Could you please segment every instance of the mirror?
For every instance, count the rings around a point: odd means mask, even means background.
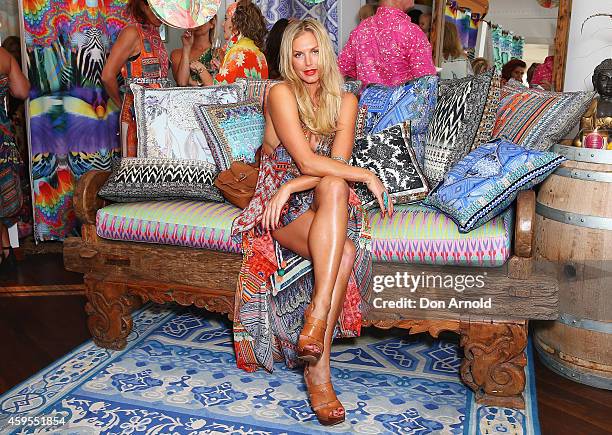
[[[517,0],[513,2],[502,0],[455,0],[456,8],[482,14],[477,24],[473,18],[471,24],[478,27],[478,40],[473,57],[483,56],[483,48],[486,41],[481,39],[488,32],[493,30],[503,36],[502,44],[511,44],[513,35],[522,38],[524,46],[520,48],[521,42],[516,41],[522,53],[521,58],[527,65],[527,69],[533,62],[542,63],[547,56],[554,56],[552,80],[552,89],[558,91],[563,89],[572,0],[560,0],[556,2],[546,2],[535,0]],[[452,13],[450,1],[436,0],[433,5],[433,17],[430,38],[432,45],[435,65],[440,67],[444,61],[443,48],[445,22]]]
[[[157,17],[164,23],[172,27],[184,29],[190,29],[199,27],[211,20],[216,13],[222,0],[148,0],[149,5]]]

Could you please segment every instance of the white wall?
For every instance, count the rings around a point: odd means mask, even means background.
[[[351,31],[358,25],[358,11],[362,5],[366,4],[366,0],[339,0],[338,5],[339,33],[338,39],[339,45],[338,55],[346,43]]]
[[[564,91],[593,90],[591,79],[593,70],[603,59],[612,58],[612,20],[608,17],[598,17],[592,18],[584,24],[584,29],[581,33],[581,26],[585,19],[591,15],[598,13],[605,13],[612,14],[612,0],[574,0],[571,17],[565,78]]]
[[[484,18],[494,24],[498,24],[505,30],[513,31],[516,35],[524,37],[527,43],[553,45],[556,31],[556,25],[558,12],[558,8],[544,8],[539,5],[536,0],[490,0],[489,5],[489,14]],[[581,3],[584,0],[574,0],[574,4]],[[593,0],[592,1],[609,2],[612,0]]]

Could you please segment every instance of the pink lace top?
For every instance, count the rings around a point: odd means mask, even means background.
[[[351,33],[348,41],[341,53],[338,60],[339,67],[342,74],[362,81],[364,86],[370,83],[376,83],[390,86],[400,84],[425,75],[435,75],[436,71],[432,58],[432,48],[426,36],[418,26],[412,23],[408,15],[399,9],[387,7],[379,7],[375,15],[362,21],[355,30]]]

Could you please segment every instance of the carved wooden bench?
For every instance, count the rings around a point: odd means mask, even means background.
[[[532,257],[535,214],[535,194],[526,190],[517,199],[513,255],[504,266],[495,268],[429,266],[393,263],[374,263],[374,274],[393,275],[406,272],[416,276],[422,273],[450,276],[483,274],[487,287],[466,289],[461,295],[452,289],[420,287],[415,294],[433,300],[450,301],[453,297],[463,300],[476,300],[480,298],[492,298],[493,307],[453,308],[442,310],[387,308],[373,308],[364,320],[364,326],[383,328],[402,327],[411,334],[427,332],[436,338],[443,330],[459,334],[465,357],[461,366],[461,379],[473,390],[479,402],[499,406],[524,408],[523,394],[525,383],[527,328],[529,319],[548,320],[557,318],[558,288],[554,279],[533,271]],[[131,312],[145,301],[164,303],[173,301],[183,305],[192,305],[232,317],[237,276],[241,262],[241,255],[195,248],[105,240],[96,235],[96,211],[107,204],[96,194],[110,173],[92,170],[80,179],[74,198],[75,209],[82,222],[82,238],[70,237],[64,243],[65,269],[85,274],[88,325],[96,344],[104,348],[123,349],[132,327]],[[397,300],[406,295],[406,288],[385,288],[385,300]]]

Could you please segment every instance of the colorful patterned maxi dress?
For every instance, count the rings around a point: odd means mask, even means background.
[[[5,108],[5,101],[9,88],[9,81],[8,77],[4,75],[0,75],[0,196],[0,222],[7,226],[12,226],[18,219],[18,213],[20,212],[22,204],[22,194],[19,180],[21,165],[21,158],[16,144],[14,135],[11,130],[11,123]]]
[[[247,208],[234,220],[232,232],[233,236],[242,237],[243,262],[239,275],[234,310],[234,343],[238,368],[253,372],[260,367],[272,372],[274,361],[284,361],[290,368],[298,364],[296,348],[305,310],[310,302],[314,281],[311,262],[284,248],[271,237],[271,232],[262,232],[260,224],[264,208],[281,185],[299,176],[299,171],[288,152],[281,143],[270,156],[262,154],[259,177],[254,197]],[[371,259],[369,222],[358,197],[351,188],[349,199],[349,218],[347,235],[355,245],[357,254],[345,297],[343,308],[335,333],[336,337],[354,337],[360,334],[362,318],[363,300],[367,300],[370,285],[372,265]],[[314,188],[306,191],[292,194],[282,213],[281,226],[289,224],[310,208],[314,198]],[[318,145],[316,153],[330,157],[333,138],[326,138]]]
[[[122,156],[136,157],[137,151],[137,145],[136,126],[133,103],[134,99],[129,87],[130,83],[135,83],[154,88],[165,87],[168,83],[168,54],[159,34],[159,28],[148,24],[134,23],[140,35],[140,54],[136,57],[128,59],[127,63],[122,67],[121,72],[124,79],[124,85],[122,89],[124,96],[121,113],[121,130]]]

